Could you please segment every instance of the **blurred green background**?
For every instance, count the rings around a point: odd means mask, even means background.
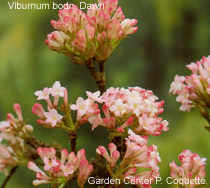
[[[163,180],[170,175],[169,163],[174,160],[178,162],[177,157],[184,149],[188,149],[208,159],[206,167],[207,176],[206,179],[210,184],[210,134],[203,128],[207,123],[202,118],[197,110],[193,110],[188,113],[178,111],[179,104],[175,102],[175,96],[169,96],[168,92],[170,84],[176,74],[185,75],[191,73],[186,69],[185,65],[190,63],[210,54],[210,0],[205,0],[122,0],[120,3],[127,18],[137,18],[139,30],[133,35],[123,41],[111,56],[107,62],[107,88],[112,86],[116,87],[139,86],[152,90],[161,100],[165,100],[165,111],[162,116],[170,122],[170,130],[157,137],[154,136],[150,137],[150,144],[156,144],[163,162],[160,165],[161,176]],[[0,59],[0,116],[1,120],[5,119],[8,112],[13,112],[12,107],[15,102],[19,102],[22,106],[24,113],[24,118],[29,120],[34,127],[36,137],[44,141],[50,141],[54,140],[59,142],[65,147],[69,149],[69,144],[68,137],[64,132],[56,130],[48,130],[35,123],[36,117],[31,113],[31,108],[36,101],[34,92],[45,87],[50,87],[58,79],[69,91],[70,102],[74,102],[78,96],[85,96],[85,90],[96,91],[96,86],[91,77],[86,67],[73,65],[64,55],[50,51],[44,42],[47,34],[53,31],[49,21],[58,19],[57,10],[10,10],[6,0],[0,1]],[[98,145],[108,145],[107,132],[102,128],[98,128],[92,133],[89,125],[84,125],[79,132],[78,148],[86,148],[88,159],[95,155],[95,150]],[[7,188],[32,188],[31,182],[36,175],[22,166],[8,184]],[[28,3],[52,3],[53,0],[22,0],[17,2]],[[171,185],[167,185],[164,180],[162,184],[151,186],[153,187],[174,187]],[[59,0],[54,0],[55,3],[64,3],[67,1]],[[0,173],[0,183],[5,176]],[[80,0],[75,0],[70,2],[78,4]],[[67,187],[77,187],[75,184]],[[47,185],[39,187],[51,187]],[[97,1],[87,1],[92,3]]]

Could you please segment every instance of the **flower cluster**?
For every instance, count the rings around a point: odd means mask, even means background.
[[[210,56],[208,57],[203,57],[201,60],[191,64],[187,65],[187,68],[193,73],[189,76],[180,76],[176,75],[174,80],[171,84],[170,91],[168,92],[178,95],[176,99],[176,101],[181,103],[180,110],[183,111],[190,111],[192,107],[198,106],[200,108],[204,107],[202,108],[209,107],[210,105]]]
[[[67,96],[68,94],[66,88],[62,87],[59,81],[57,81],[53,84],[52,88],[47,88],[47,87],[42,90],[34,92],[37,97],[37,100],[45,100],[47,104],[47,109],[48,111],[46,112],[41,104],[37,103],[36,102],[32,108],[32,112],[40,118],[40,119],[37,120],[37,124],[38,123],[45,126],[46,127],[50,128],[58,126],[62,126],[62,115],[59,114],[57,110],[57,108],[60,96],[62,99],[63,97],[64,104],[64,108],[67,108],[68,102]],[[54,99],[53,102],[51,101],[50,96],[51,94]]]
[[[126,20],[121,7],[117,7],[118,3],[118,0],[99,0],[99,4],[103,6],[100,10],[95,8],[96,4],[92,4],[92,8],[88,9],[86,14],[75,5],[69,4],[65,5],[63,10],[59,10],[58,14],[60,19],[57,21],[52,20],[51,23],[53,27],[57,30],[48,35],[48,39],[45,40],[46,43],[51,49],[60,53],[63,53],[72,58],[72,61],[78,64],[83,64],[89,59],[93,58],[99,62],[107,59],[116,47],[127,35],[135,33],[137,31],[137,27],[133,27],[137,24],[137,19],[127,19]]]
[[[12,114],[8,113],[7,115],[7,119],[5,121],[1,121],[0,124],[0,172],[4,172],[6,175],[8,172],[8,167],[13,167],[19,165],[21,165],[27,163],[27,158],[29,158],[28,152],[28,148],[25,146],[24,141],[29,135],[29,133],[33,132],[33,127],[24,123],[22,113],[21,107],[20,105],[16,103],[13,107],[17,115],[16,119]]]
[[[205,164],[206,159],[204,158],[200,158],[199,154],[193,153],[189,150],[184,150],[179,156],[179,160],[180,160],[182,164],[181,166],[177,166],[175,162],[170,163],[171,173],[171,177],[174,179],[181,179],[184,181],[180,181],[185,188],[192,188],[200,185],[201,183],[201,179],[204,179],[205,175]]]
[[[126,127],[130,126],[134,132],[140,134],[153,135],[157,135],[161,134],[161,131],[168,131],[168,123],[165,119],[164,122],[161,117],[157,116],[163,112],[164,101],[159,102],[155,101],[158,99],[151,91],[147,90],[137,87],[131,87],[127,89],[123,88],[109,88],[106,92],[101,95],[99,91],[94,93],[86,92],[89,99],[84,99],[80,97],[77,99],[76,104],[73,104],[70,106],[72,110],[77,110],[77,120],[82,122],[89,121],[92,125],[93,129],[99,126],[103,126],[111,130],[115,130],[118,132],[124,132]],[[102,110],[99,109],[99,104],[103,105],[102,106]]]
[[[116,178],[116,177],[122,180],[126,180],[128,183],[131,182],[142,187],[150,187],[150,184],[154,182],[154,179],[159,176],[159,169],[158,165],[161,161],[159,154],[157,151],[157,147],[153,145],[151,146],[147,146],[148,142],[148,137],[144,136],[144,137],[137,135],[131,130],[128,130],[129,135],[125,142],[126,146],[126,152],[119,166],[116,164],[120,156],[120,152],[117,149],[116,145],[112,143],[109,144],[109,148],[110,154],[108,152],[103,146],[99,146],[96,151],[97,153],[105,158],[111,170],[111,174]],[[147,182],[143,180],[149,179],[152,181]]]
[[[43,166],[44,171],[39,168],[33,161],[28,162],[28,168],[33,171],[36,172],[36,180],[33,181],[33,185],[38,186],[36,185],[45,184],[51,184],[59,186],[61,185],[63,186],[70,180],[76,177],[77,172],[78,174],[77,180],[80,187],[84,187],[83,186],[91,172],[93,168],[93,167],[87,160],[85,156],[85,150],[83,149],[79,150],[76,156],[74,152],[68,153],[69,152],[65,149],[64,148],[61,152],[61,158],[59,159],[56,155],[56,151],[53,147],[47,148],[41,148],[41,147],[37,149],[37,152],[44,164],[44,168]]]

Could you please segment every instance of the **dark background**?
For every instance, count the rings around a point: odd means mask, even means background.
[[[208,123],[200,117],[198,110],[193,110],[188,113],[179,111],[179,104],[175,102],[175,96],[169,96],[168,92],[170,85],[176,74],[183,75],[190,74],[185,65],[190,63],[210,54],[210,0],[204,0],[121,0],[120,3],[127,18],[137,18],[139,30],[133,35],[123,41],[116,49],[108,60],[106,69],[107,75],[107,88],[114,87],[140,86],[144,88],[152,90],[161,100],[165,100],[165,111],[162,116],[170,122],[170,130],[157,137],[154,136],[150,137],[150,144],[156,144],[163,162],[159,165],[163,184],[155,185],[151,187],[174,187],[171,185],[166,185],[165,180],[169,175],[170,172],[169,163],[177,159],[178,155],[185,149],[189,149],[203,157],[210,159],[210,134],[203,127]],[[49,22],[53,19],[58,20],[57,10],[10,10],[7,1],[0,1],[0,87],[0,116],[1,120],[5,119],[8,112],[13,112],[12,106],[16,102],[20,103],[24,112],[25,120],[30,120],[30,124],[34,126],[36,137],[44,141],[50,141],[54,140],[59,142],[65,147],[69,149],[69,144],[68,137],[63,131],[46,129],[35,123],[36,117],[31,113],[31,108],[36,101],[34,92],[45,87],[50,87],[58,79],[69,91],[69,99],[73,104],[79,95],[85,97],[85,90],[94,91],[98,90],[86,67],[73,65],[64,55],[50,51],[44,42],[47,34],[54,31]],[[95,155],[95,150],[98,145],[108,145],[107,132],[102,128],[98,128],[91,132],[91,125],[85,124],[79,132],[78,148],[86,148],[88,159]],[[7,188],[20,188],[24,187],[28,188],[32,187],[31,181],[35,178],[35,173],[26,169],[25,167],[21,167],[9,183]],[[48,3],[52,4],[53,0],[22,0],[18,3]],[[206,169],[207,174],[206,179],[210,183],[210,167],[208,159]],[[54,0],[57,3],[64,3],[67,1],[59,0]],[[0,183],[4,177],[4,174],[0,174]],[[78,4],[79,0],[70,2]],[[51,187],[48,185],[39,187]],[[87,1],[92,3],[97,1]]]

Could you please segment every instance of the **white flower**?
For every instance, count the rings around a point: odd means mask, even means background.
[[[48,100],[49,99],[49,95],[50,93],[49,88],[45,87],[47,88],[42,89],[44,90],[36,91],[35,94],[38,98],[36,99],[38,100]]]
[[[110,110],[115,113],[116,117],[117,116],[123,115],[126,111],[126,107],[127,105],[123,103],[124,102],[120,99],[118,99],[114,102],[116,103],[110,107]]]
[[[6,129],[10,127],[10,123],[7,121],[1,121],[0,124],[0,131],[2,131],[2,132],[6,130]]]
[[[52,95],[53,96],[57,96],[64,97],[64,93],[65,89],[64,87],[61,87],[61,85],[59,81],[56,81],[53,86],[54,87],[50,88],[50,92]]]

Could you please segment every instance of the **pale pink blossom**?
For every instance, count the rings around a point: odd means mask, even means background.
[[[99,4],[103,4],[104,8],[100,9],[93,8],[97,5],[92,4],[90,10],[89,8],[86,14],[75,5],[71,6],[66,5],[63,10],[59,10],[58,14],[60,19],[57,21],[52,20],[51,23],[53,27],[57,30],[48,35],[45,41],[49,48],[60,53],[63,53],[71,58],[73,62],[79,64],[83,64],[89,59],[94,58],[99,62],[108,58],[113,51],[118,45],[126,36],[134,33],[137,31],[137,27],[134,26],[138,23],[136,19],[126,19],[122,11],[122,7],[118,7],[118,0],[99,0]]]
[[[0,124],[0,131],[5,132],[6,132],[6,131],[11,129],[11,125],[10,125],[9,121],[1,121]]]
[[[172,81],[169,92],[175,94],[186,86],[184,84],[183,82],[185,81],[185,77],[184,76],[180,76],[176,75],[174,81],[173,83]]]
[[[126,146],[126,152],[121,162],[117,163],[120,157],[120,153],[117,149],[116,145],[112,143],[109,144],[109,148],[110,154],[108,152],[103,146],[99,146],[96,151],[97,153],[98,154],[104,157],[112,170],[113,176],[120,179],[125,180],[129,183],[131,181],[143,188],[148,187],[150,187],[150,184],[154,182],[155,178],[159,177],[159,167],[158,165],[161,161],[159,154],[157,150],[157,147],[153,145],[151,146],[147,146],[148,138],[137,135],[131,130],[129,130],[129,135],[125,142]],[[138,179],[142,179],[143,180],[148,179],[152,180],[147,184],[145,184],[144,181],[140,182],[141,181],[134,181]]]
[[[60,82],[58,81],[57,81],[53,84],[52,88],[49,89],[51,94],[53,95],[51,96],[53,96],[56,97],[54,96],[64,97],[65,88],[61,86]]]
[[[199,186],[200,180],[205,178],[205,171],[206,159],[204,158],[200,158],[199,154],[193,153],[189,150],[185,150],[179,155],[179,159],[181,162],[181,166],[177,166],[175,162],[170,163],[171,173],[171,177],[174,179],[180,179],[189,180],[183,182],[182,186],[186,188],[190,187],[191,188]],[[190,183],[190,180],[195,180],[197,183],[194,184]]]
[[[123,103],[124,102],[120,99],[118,99],[114,102],[116,103],[110,107],[110,111],[115,112],[113,113],[117,116],[122,116],[126,111],[126,109],[127,105]]]
[[[72,174],[74,173],[74,166],[69,163],[65,164],[67,165],[61,165],[61,167],[59,168],[61,168],[63,172],[65,177],[67,177]]]
[[[60,185],[69,181],[69,179],[73,178],[77,173],[79,170],[78,180],[77,178],[78,182],[79,185],[84,184],[91,172],[93,168],[93,166],[87,162],[85,155],[85,151],[86,150],[82,149],[77,152],[77,156],[74,152],[69,153],[66,149],[62,149],[61,152],[61,156],[57,157],[55,148],[52,147],[48,148],[43,148],[39,147],[37,150],[38,155],[40,156],[44,164],[43,165],[43,170],[42,170],[33,162],[32,161],[28,162],[28,168],[33,171],[36,172],[36,180],[33,181],[33,185],[46,184],[55,184]]]
[[[210,56],[208,57],[202,57],[202,59],[201,60],[191,64],[187,65],[187,67],[191,72],[192,70],[192,74],[188,76],[180,76],[176,75],[174,80],[171,84],[170,91],[168,92],[178,95],[176,99],[177,102],[181,103],[180,110],[189,112],[193,107],[198,107],[203,110],[207,106],[209,105],[210,83]]]
[[[35,94],[38,98],[36,99],[38,100],[48,100],[49,98],[50,93],[49,88],[45,87],[47,88],[42,89],[44,90],[36,91]]]
[[[164,101],[157,102],[158,98],[150,91],[137,87],[129,87],[129,89],[121,88],[108,88],[100,97],[99,92],[92,93],[87,91],[88,99],[78,98],[76,104],[71,105],[71,109],[77,110],[77,119],[88,118],[88,120],[92,125],[92,129],[101,126],[105,127],[112,131],[115,129],[120,133],[124,133],[126,128],[128,127],[132,128],[135,132],[139,134],[154,135],[159,135],[163,131],[168,131],[168,122],[157,116],[163,112]],[[100,105],[102,108],[100,109]]]
[[[0,143],[0,172],[4,172],[5,175],[8,175],[8,168],[11,167],[17,166],[19,161],[15,159],[15,154],[12,149],[8,146],[4,145]]]
[[[87,91],[86,92],[86,93],[89,99],[93,100],[94,101],[98,101],[96,102],[102,103],[103,101],[100,96],[100,91],[94,92],[94,93]]]
[[[100,114],[99,114],[95,116],[90,116],[92,117],[88,118],[88,120],[92,125],[92,130],[93,130],[100,125],[103,126],[105,126],[103,119],[102,119]]]
[[[94,113],[95,110],[93,105],[92,104],[91,100],[89,99],[84,100],[82,97],[79,97],[76,102],[76,104],[73,104],[69,107],[73,110],[77,110],[77,120],[81,120],[82,117],[87,113],[87,114],[90,113]]]
[[[58,114],[57,110],[53,109],[52,109],[50,110],[48,111],[50,112],[44,112],[44,116],[46,117],[46,120],[45,120],[47,124],[51,124],[52,127],[54,127],[58,124],[56,123],[59,123],[62,118],[63,117],[59,114]]]
[[[45,156],[43,161],[45,165],[44,168],[44,170],[50,170],[52,168],[59,166],[59,164],[56,160],[56,158],[54,158],[50,159],[46,157]]]
[[[37,180],[35,180],[33,181],[33,185],[36,186],[41,184],[45,184],[50,183],[50,177],[46,175],[47,174],[43,172],[34,162],[31,161],[27,163],[29,164],[27,165],[29,169],[35,172],[36,172],[36,174]]]

